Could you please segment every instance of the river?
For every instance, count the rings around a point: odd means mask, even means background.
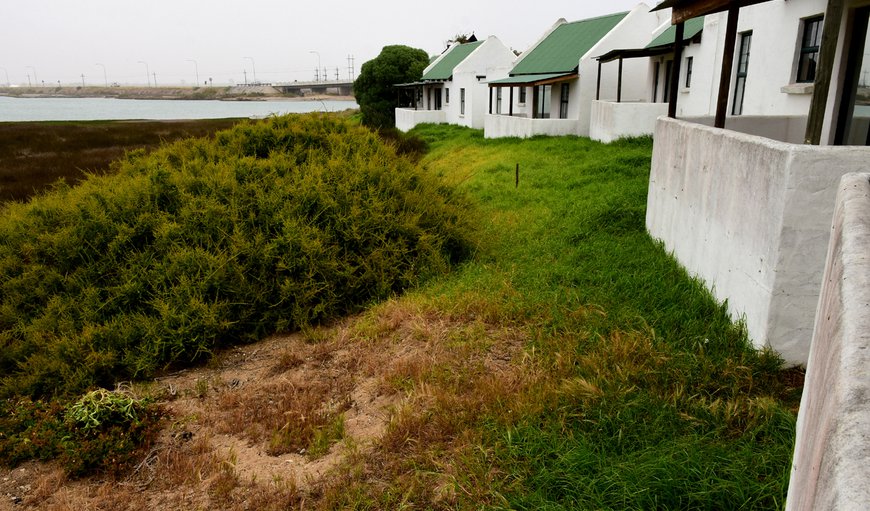
[[[221,101],[215,100],[140,100],[105,98],[17,98],[0,96],[0,122],[17,121],[63,121],[86,120],[159,120],[264,117],[275,114],[323,111],[339,111],[359,107],[354,101],[320,100]]]

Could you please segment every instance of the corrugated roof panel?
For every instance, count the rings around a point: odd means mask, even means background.
[[[667,45],[671,45],[675,42],[676,30],[676,25],[671,25],[664,31],[647,45],[646,48],[650,48]],[[686,41],[690,40],[703,30],[704,21],[704,17],[690,19],[684,23],[684,35],[683,40]]]
[[[483,41],[462,44],[452,47],[447,54],[427,72],[422,76],[421,80],[449,80],[453,73],[453,69],[469,56]]]
[[[580,58],[585,54],[621,21],[629,12],[623,12],[610,15],[567,23],[559,26],[545,39],[527,54],[511,71],[510,75],[570,72],[578,67]]]

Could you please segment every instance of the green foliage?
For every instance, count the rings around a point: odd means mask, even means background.
[[[78,476],[96,472],[121,473],[152,443],[159,428],[161,410],[148,401],[135,398],[123,392],[112,392],[100,389],[89,393],[71,405],[64,406],[59,400],[42,401],[25,398],[0,402],[0,463],[12,466],[29,459],[45,460],[58,459],[68,474]]]
[[[446,473],[463,473],[460,497],[467,491],[469,508],[482,499],[510,509],[769,509],[782,507],[788,480],[800,388],[775,353],[753,349],[742,326],[731,321],[724,306],[716,303],[700,282],[693,279],[645,232],[644,219],[651,146],[650,138],[622,140],[606,145],[575,137],[484,140],[480,131],[442,125],[423,125],[410,132],[428,142],[430,150],[421,163],[432,172],[458,184],[474,198],[487,227],[479,255],[459,271],[429,284],[419,298],[454,316],[464,315],[527,330],[529,340],[522,362],[536,376],[533,384],[517,393],[516,400],[476,414],[472,430],[482,437],[481,444],[468,447],[469,459]],[[430,462],[424,455],[411,461],[417,473],[441,472],[444,461]],[[386,502],[390,494],[406,495],[413,483],[398,481],[375,497]],[[515,165],[520,164],[519,187],[515,186]]]
[[[218,133],[213,140],[193,139],[175,143],[148,155],[131,152],[113,176],[92,176],[78,187],[62,187],[24,204],[9,204],[0,219],[0,396],[72,396],[94,387],[111,387],[115,381],[147,376],[168,365],[189,363],[204,359],[217,347],[254,340],[277,331],[292,329],[341,315],[415,284],[420,277],[442,272],[472,251],[468,206],[463,199],[409,162],[369,131],[331,116],[287,116],[243,125]]]
[[[375,128],[390,127],[395,126],[395,90],[393,86],[397,84],[413,82],[421,79],[423,71],[429,63],[429,58],[425,51],[401,45],[384,46],[377,58],[363,64],[359,75],[354,83],[354,93],[362,114],[362,121],[364,125]]]

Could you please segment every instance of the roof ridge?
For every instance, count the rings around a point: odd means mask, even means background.
[[[620,11],[622,12],[608,14],[599,16],[572,21],[564,23],[563,25],[570,25],[583,22],[591,21],[617,16],[624,16],[630,13],[632,11]]]

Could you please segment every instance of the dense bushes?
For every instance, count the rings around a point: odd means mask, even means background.
[[[414,284],[421,275],[442,271],[468,254],[471,247],[466,205],[448,189],[435,182],[365,129],[327,116],[292,116],[241,125],[218,134],[214,140],[196,139],[176,143],[146,156],[140,152],[129,154],[114,176],[92,177],[76,188],[60,187],[26,204],[9,204],[0,215],[0,389],[0,396],[73,396],[95,386],[110,386],[118,380],[147,376],[162,366],[201,360],[219,346],[251,340],[339,315]]]

